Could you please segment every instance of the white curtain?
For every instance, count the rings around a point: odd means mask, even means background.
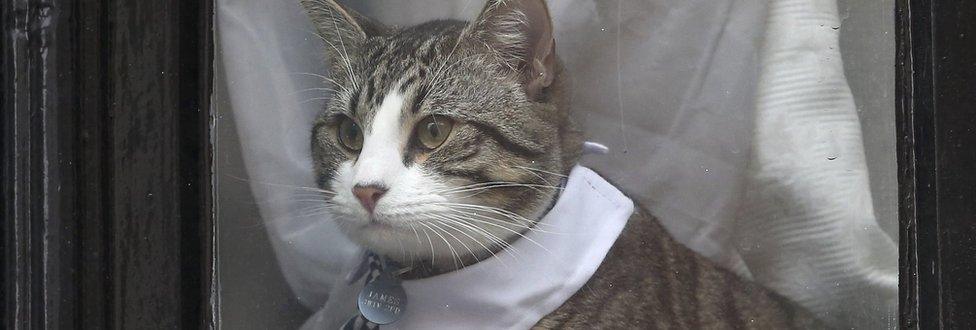
[[[584,164],[596,169],[658,216],[676,238],[722,265],[753,279],[808,307],[829,323],[845,327],[888,327],[896,325],[897,259],[895,243],[882,233],[873,214],[859,123],[844,75],[837,38],[839,21],[833,0],[615,0],[550,0],[556,27],[557,49],[572,79],[572,110],[590,139],[610,146],[610,155],[584,158]],[[354,249],[294,186],[313,186],[307,147],[311,121],[326,96],[310,88],[322,87],[319,75],[324,74],[319,41],[295,0],[217,0],[218,41],[226,76],[224,81],[241,141],[223,141],[241,144],[251,184],[283,272],[297,297],[313,310],[328,298],[329,285]],[[477,14],[483,0],[413,0],[409,1],[347,1],[353,7],[385,23],[407,25],[435,18],[470,18]]]
[[[897,246],[880,227],[873,209],[860,124],[852,94],[845,77],[838,42],[840,23],[836,2],[829,0],[778,0],[772,2],[761,64],[754,144],[741,211],[735,222],[735,245],[756,280],[799,302],[836,326],[871,329],[897,327]],[[867,313],[857,306],[874,306],[878,313]]]

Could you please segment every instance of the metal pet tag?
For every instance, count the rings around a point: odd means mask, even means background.
[[[392,277],[386,273],[382,273],[376,279],[365,286],[360,293],[358,297],[358,306],[361,314],[369,321],[380,325],[390,324],[400,319],[405,311],[407,300],[405,292],[399,280]]]

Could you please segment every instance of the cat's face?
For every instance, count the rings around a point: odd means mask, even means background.
[[[331,192],[324,201],[334,219],[351,239],[367,248],[403,260],[429,260],[442,265],[468,263],[500,249],[529,230],[556,199],[562,180],[578,153],[577,147],[566,147],[571,131],[565,115],[551,99],[555,76],[550,21],[542,0],[491,2],[475,22],[440,21],[400,30],[384,28],[329,0],[304,1],[325,42],[332,67],[331,83],[336,92],[313,128],[312,150],[319,187]]]

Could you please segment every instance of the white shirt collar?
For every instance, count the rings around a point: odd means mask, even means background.
[[[403,318],[394,324],[382,326],[382,329],[476,328],[487,329],[527,329],[559,307],[582,287],[595,272],[620,234],[634,210],[634,203],[616,188],[590,169],[577,165],[570,174],[565,187],[553,208],[541,221],[540,231],[531,231],[512,244],[517,253],[499,253],[495,256],[457,271],[428,278],[403,282],[408,301]],[[363,283],[340,286],[326,305],[304,325],[305,329],[336,329],[355,312],[355,297]]]

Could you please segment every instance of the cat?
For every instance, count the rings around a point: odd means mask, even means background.
[[[336,90],[312,128],[311,148],[317,185],[325,192],[329,211],[347,237],[369,250],[409,266],[402,278],[422,278],[453,271],[492,257],[533,229],[559,196],[559,185],[581,158],[584,135],[574,125],[566,95],[567,74],[556,55],[552,20],[545,0],[489,0],[474,21],[437,20],[406,28],[388,27],[331,0],[301,0],[323,41],[331,75],[327,81]],[[773,292],[721,268],[674,240],[648,210],[638,206],[602,263],[584,287],[534,326],[541,329],[568,328],[820,328],[824,327],[806,311]],[[453,239],[429,240],[431,235],[454,232]],[[476,252],[468,246],[485,247]]]

